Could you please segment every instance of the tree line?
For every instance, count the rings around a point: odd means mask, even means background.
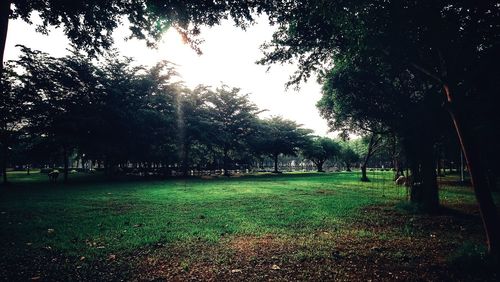
[[[278,172],[279,156],[300,156],[304,159],[313,163],[318,171],[323,171],[325,162],[336,160],[348,169],[358,158],[350,147],[330,138],[314,136],[311,131],[292,121],[281,117],[259,118],[258,114],[262,112],[240,89],[222,85],[216,88],[200,85],[190,90],[182,84],[173,64],[166,61],[161,62],[152,67],[138,66],[129,59],[112,52],[96,60],[74,50],[66,57],[58,58],[20,45],[22,53],[19,59],[6,64],[1,83],[5,95],[1,99],[0,111],[2,115],[0,139],[3,177],[7,181],[6,167],[18,165],[25,167],[61,167],[66,181],[73,160],[99,167],[109,176],[134,169],[143,173],[154,173],[166,176],[176,173],[186,176],[193,170],[219,170],[228,175],[230,170],[256,168],[267,157],[274,163],[274,172]]]

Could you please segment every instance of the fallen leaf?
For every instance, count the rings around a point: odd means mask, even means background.
[[[109,255],[108,259],[111,260],[115,260],[116,259],[116,255],[114,254],[110,254],[112,255]]]
[[[38,280],[42,277],[38,276],[34,276],[36,277],[31,277],[30,280]]]
[[[280,267],[279,266],[274,264],[275,265],[272,265],[271,269],[276,270],[280,270]]]
[[[231,270],[231,273],[240,273],[243,271],[240,269],[235,269]]]

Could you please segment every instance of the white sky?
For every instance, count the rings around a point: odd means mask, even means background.
[[[172,29],[167,31],[158,49],[149,49],[143,41],[133,39],[127,41],[123,40],[129,33],[128,29],[124,26],[115,31],[115,46],[121,54],[135,59],[139,64],[152,65],[161,60],[168,60],[178,65],[177,69],[188,87],[193,87],[199,84],[218,86],[222,82],[232,87],[240,87],[243,93],[250,93],[250,99],[262,109],[268,109],[262,116],[280,115],[288,119],[294,120],[308,128],[313,129],[317,135],[327,136],[328,130],[326,121],[321,118],[315,104],[321,97],[320,86],[314,79],[302,84],[299,92],[292,89],[286,91],[284,85],[295,69],[294,65],[273,65],[268,73],[266,67],[254,63],[263,56],[258,47],[264,42],[271,39],[274,28],[268,25],[266,20],[260,20],[257,24],[250,27],[245,31],[233,26],[229,20],[216,27],[202,29],[201,37],[205,42],[200,46],[204,54],[199,56],[187,45],[183,44],[177,32]],[[35,32],[35,28],[22,21],[10,21],[5,53],[5,60],[16,59],[19,55],[19,49],[14,46],[20,44],[49,53],[55,57],[67,55],[68,41],[61,29],[52,30],[48,36]]]

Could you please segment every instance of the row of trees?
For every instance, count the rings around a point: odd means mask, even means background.
[[[170,174],[172,169],[180,170],[186,176],[191,169],[203,170],[219,168],[227,175],[232,168],[248,168],[268,156],[274,163],[274,171],[278,172],[278,158],[282,155],[295,155],[300,152],[302,156],[315,164],[318,171],[322,171],[326,161],[336,159],[348,168],[357,158],[352,149],[328,138],[316,137],[295,122],[278,117],[259,119],[258,114],[262,112],[237,88],[222,86],[214,90],[206,86],[199,86],[192,90],[185,88],[179,80],[173,65],[168,62],[162,62],[151,68],[136,66],[129,59],[120,57],[115,53],[111,53],[96,63],[89,58],[75,51],[63,58],[55,58],[44,53],[21,46],[22,54],[19,60],[8,62],[0,85],[8,95],[2,96],[0,109],[3,119],[0,126],[0,138],[3,175],[5,182],[7,176],[5,172],[8,165],[20,164],[27,166],[63,166],[64,179],[67,179],[71,158],[99,164],[109,176],[130,167]]]

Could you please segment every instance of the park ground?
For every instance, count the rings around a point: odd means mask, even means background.
[[[305,173],[274,175],[260,175],[213,179],[127,180],[106,181],[98,176],[72,174],[70,184],[50,183],[44,174],[11,173],[11,185],[0,188],[0,250],[3,256],[0,262],[0,280],[15,281],[31,280],[48,281],[78,280],[83,281],[129,280],[164,281],[202,280],[231,281],[248,280],[253,281],[328,280],[351,281],[423,280],[498,281],[499,277],[494,260],[485,255],[485,239],[478,210],[470,186],[460,184],[454,176],[439,178],[442,210],[438,215],[423,215],[406,203],[406,189],[393,185],[391,172],[369,172],[372,182],[362,183],[357,172],[347,173]],[[497,203],[500,195],[495,192]]]

